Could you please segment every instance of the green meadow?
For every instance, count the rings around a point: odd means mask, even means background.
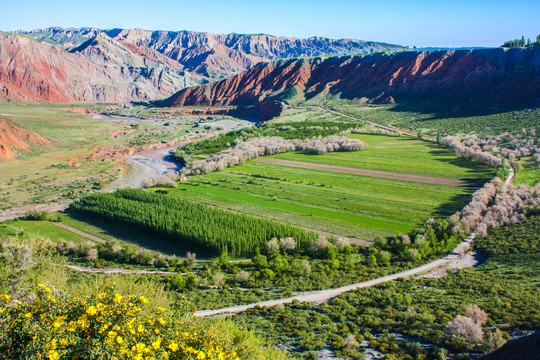
[[[445,217],[461,209],[469,200],[474,188],[429,184],[299,168],[248,161],[244,164],[205,175],[194,176],[187,182],[178,184],[178,188],[167,190],[175,196],[231,210],[268,218],[326,232],[371,240],[379,236],[389,236],[409,232],[430,217]],[[369,144],[368,150],[344,153],[331,153],[323,155],[308,155],[300,153],[288,153],[271,156],[276,158],[393,172],[457,179],[487,180],[493,176],[493,171],[488,168],[456,157],[450,152],[437,145],[410,138],[404,138],[376,135],[351,135]]]

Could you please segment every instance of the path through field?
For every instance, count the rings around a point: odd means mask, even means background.
[[[384,171],[372,170],[331,165],[281,159],[264,157],[260,157],[253,160],[257,162],[270,164],[300,168],[333,172],[342,173],[372,177],[406,181],[431,184],[464,187],[478,186],[478,184],[463,180],[442,178],[433,177],[418,175],[396,173]]]
[[[116,274],[164,274],[175,275],[175,274],[186,275],[180,273],[164,271],[157,271],[143,270],[120,268],[101,268],[87,267],[75,265],[65,265],[66,267],[76,271],[82,272],[93,273]]]
[[[474,232],[453,250],[454,251],[442,258],[416,268],[411,269],[379,278],[345,286],[333,289],[315,291],[303,293],[288,298],[265,301],[251,304],[234,306],[212,310],[200,310],[195,312],[193,316],[202,317],[223,314],[228,314],[242,312],[257,306],[264,307],[270,307],[281,304],[291,303],[295,300],[302,302],[308,302],[318,304],[328,301],[346,292],[362,288],[374,286],[386,282],[402,278],[410,277],[422,273],[426,272],[456,260],[468,249],[475,236]]]
[[[450,253],[442,258],[421,266],[411,269],[379,278],[337,288],[333,289],[315,291],[303,293],[288,298],[265,301],[245,305],[241,305],[212,310],[200,310],[195,312],[193,316],[201,317],[242,312],[257,306],[262,307],[269,307],[281,304],[291,303],[295,300],[319,304],[330,300],[346,292],[362,288],[374,286],[382,283],[412,276],[420,274],[448,264],[451,262],[459,260],[470,246],[477,234],[474,232],[462,242]],[[505,182],[505,186],[509,184],[514,180],[515,172],[511,167],[509,174]]]
[[[56,226],[57,226],[74,233],[87,238],[93,241],[104,244],[106,243],[106,241],[100,238],[77,229],[65,224],[58,222],[52,222],[50,223]]]
[[[333,114],[348,118],[355,120],[361,121],[370,125],[386,130],[415,137],[420,137],[416,134],[414,134],[397,128],[384,126],[376,123],[359,118],[348,115],[332,110],[317,106],[305,106],[305,108],[312,108],[327,112],[333,113]],[[426,137],[422,137],[423,139],[435,142],[437,140],[430,138]]]

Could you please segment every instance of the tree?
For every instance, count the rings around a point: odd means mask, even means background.
[[[469,317],[458,315],[455,319],[447,323],[447,329],[453,334],[457,336],[469,339],[476,341],[481,341],[483,337],[484,333],[481,325]]]

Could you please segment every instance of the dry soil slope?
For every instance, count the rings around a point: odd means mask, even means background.
[[[33,151],[33,146],[51,146],[50,141],[46,138],[21,127],[14,122],[1,117],[0,118],[0,160],[9,160],[15,158],[17,155],[17,150]]]

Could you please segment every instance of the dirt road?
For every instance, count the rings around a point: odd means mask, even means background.
[[[66,267],[76,271],[92,273],[116,274],[167,274],[174,275],[179,273],[174,272],[162,271],[156,271],[142,270],[119,268],[102,268],[86,267],[74,265],[65,265]],[[180,275],[185,275],[184,273]]]
[[[475,238],[476,233],[474,232],[462,242],[450,253],[442,258],[421,266],[411,269],[379,278],[338,288],[303,293],[289,298],[265,301],[245,305],[241,305],[212,310],[202,310],[194,312],[194,316],[201,317],[242,312],[257,306],[264,307],[269,307],[281,304],[291,303],[295,300],[319,304],[330,300],[346,292],[362,288],[374,286],[386,282],[396,280],[396,279],[409,277],[424,273],[460,260]],[[505,182],[505,185],[511,184],[515,176],[514,168],[510,168],[509,174]]]
[[[74,233],[87,238],[93,241],[95,241],[104,244],[106,243],[106,241],[100,238],[82,231],[65,224],[57,222],[51,222],[51,225],[52,224],[59,227]]]
[[[443,185],[461,187],[466,187],[477,186],[480,184],[473,182],[455,179],[441,178],[418,175],[406,174],[374,170],[370,170],[331,165],[288,160],[264,157],[260,157],[253,160],[257,162],[270,164],[309,169],[333,172],[342,173],[372,177],[415,182],[431,184]]]
[[[323,111],[333,113],[333,114],[348,118],[359,121],[361,121],[370,125],[386,130],[415,137],[420,137],[416,134],[401,130],[397,128],[389,127],[382,125],[369,121],[359,118],[348,115],[332,110],[331,110],[316,106],[307,106],[304,108],[314,108]],[[432,138],[424,137],[421,138],[423,139],[435,142],[436,140]]]
[[[303,302],[308,302],[318,304],[328,301],[346,292],[362,288],[374,286],[382,283],[412,276],[426,272],[456,260],[468,249],[476,234],[472,234],[455,248],[453,252],[442,258],[416,268],[411,269],[379,278],[367,281],[345,286],[338,288],[303,293],[289,298],[272,300],[244,305],[233,306],[214,310],[202,310],[194,312],[194,316],[201,317],[242,312],[257,306],[264,307],[270,307],[281,304],[292,303],[294,299]]]

